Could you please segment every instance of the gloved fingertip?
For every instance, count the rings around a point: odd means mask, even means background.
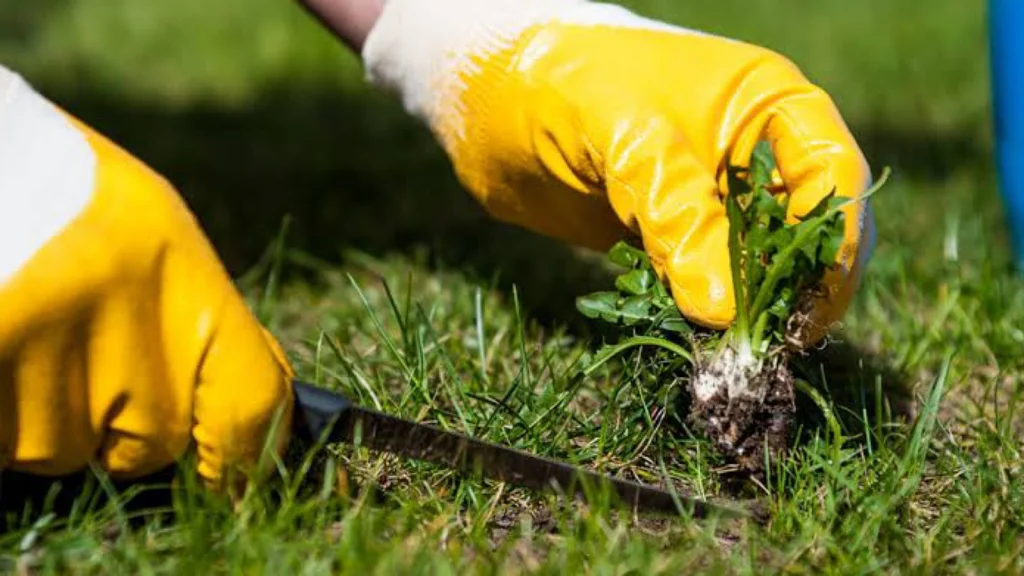
[[[291,387],[292,371],[278,343],[254,318],[239,299],[231,298],[216,335],[203,363],[195,393],[193,435],[199,448],[200,474],[212,483],[235,485],[235,476],[248,477],[261,476],[274,467],[274,458],[283,453],[291,436],[291,425],[294,408],[294,398]]]
[[[669,280],[673,296],[682,314],[690,321],[706,328],[721,330],[727,328],[733,323],[736,311],[728,242],[729,222],[720,214],[707,220],[705,224],[683,235],[677,240],[666,264],[666,274]]]
[[[674,299],[680,311],[687,320],[705,328],[720,330],[727,329],[735,319],[735,303],[732,295],[731,282],[726,282],[706,270],[696,271],[676,269],[670,281]],[[677,278],[689,279],[681,282]]]

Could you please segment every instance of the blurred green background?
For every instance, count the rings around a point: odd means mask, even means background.
[[[582,291],[587,272],[565,247],[489,220],[456,183],[444,156],[423,127],[405,116],[397,102],[364,85],[359,60],[331,38],[295,2],[287,0],[0,0],[0,61],[18,70],[44,93],[139,156],[174,182],[193,208],[233,273],[240,274],[254,264],[278,231],[286,213],[293,218],[288,244],[335,263],[347,246],[378,255],[425,245],[435,259],[490,277],[499,272],[542,307],[557,311]],[[1005,242],[991,162],[989,88],[984,1],[918,3],[914,0],[689,0],[639,0],[623,3],[651,17],[759,43],[786,54],[833,95],[876,170],[892,165],[896,180],[877,200],[881,247],[902,255],[900,267],[927,266],[941,256],[943,232],[952,215],[963,213],[965,225],[976,227],[985,254],[1005,259]]]

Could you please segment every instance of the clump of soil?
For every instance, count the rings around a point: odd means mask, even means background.
[[[788,354],[780,353],[759,361],[743,361],[730,349],[726,349],[712,361],[698,363],[689,387],[693,403],[687,422],[709,438],[726,457],[735,462],[742,472],[757,473],[764,471],[767,457],[770,462],[784,454],[790,444],[790,432],[796,409],[794,378],[788,366]]]

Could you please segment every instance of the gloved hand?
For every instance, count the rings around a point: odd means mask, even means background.
[[[79,472],[92,460],[118,480],[145,476],[174,463],[195,441],[201,477],[213,490],[227,488],[228,471],[238,470],[229,487],[240,485],[261,453],[274,422],[281,424],[271,446],[283,449],[291,418],[290,368],[277,345],[250,313],[194,218],[171,185],[131,155],[50,103],[14,73],[0,67],[0,468],[53,477]]]
[[[681,312],[691,320],[711,328],[726,328],[736,316],[727,245],[728,224],[722,199],[727,184],[726,165],[744,165],[759,138],[771,143],[783,181],[792,196],[790,217],[804,214],[835,187],[841,196],[858,196],[870,186],[869,167],[828,95],[808,81],[790,61],[767,49],[646,19],[617,6],[581,0],[386,0],[383,11],[362,51],[370,82],[400,95],[408,112],[426,121],[448,153],[460,180],[494,217],[579,245],[603,251],[628,233],[638,234],[657,271],[668,281]],[[848,223],[838,269],[826,279],[831,292],[812,313],[809,343],[819,340],[846,309],[870,246],[870,214],[862,202],[847,208]]]

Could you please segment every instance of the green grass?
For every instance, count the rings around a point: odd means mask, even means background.
[[[610,336],[575,313],[573,297],[607,287],[608,277],[594,257],[488,220],[457,185],[437,145],[397,105],[362,85],[358,64],[290,2],[275,0],[136,2],[129,0],[0,0],[0,59],[17,68],[45,92],[156,167],[180,187],[264,321],[280,336],[302,377],[344,392],[361,403],[633,479],[659,481],[664,474],[699,495],[756,495],[769,501],[774,516],[767,526],[681,519],[662,522],[624,516],[601,504],[564,510],[548,498],[424,465],[343,448],[308,472],[283,467],[279,481],[254,492],[237,511],[187,485],[164,514],[147,513],[132,525],[120,506],[86,507],[0,536],[0,571],[34,568],[41,572],[392,572],[793,573],[941,572],[1008,573],[1024,571],[1024,486],[1017,400],[1024,368],[1024,284],[1011,273],[991,164],[983,2],[945,2],[924,9],[911,0],[715,2],[634,1],[627,4],[656,17],[764,43],[789,55],[835,96],[876,169],[891,164],[895,176],[875,200],[880,244],[862,289],[833,345],[805,360],[803,373],[815,387],[800,394],[802,436],[790,460],[760,483],[738,486],[707,444],[684,429],[678,382],[650,361],[612,362],[574,387],[571,377],[578,359]],[[376,485],[349,498],[337,489],[340,469],[357,485]],[[292,217],[281,251],[267,251],[287,213]]]

